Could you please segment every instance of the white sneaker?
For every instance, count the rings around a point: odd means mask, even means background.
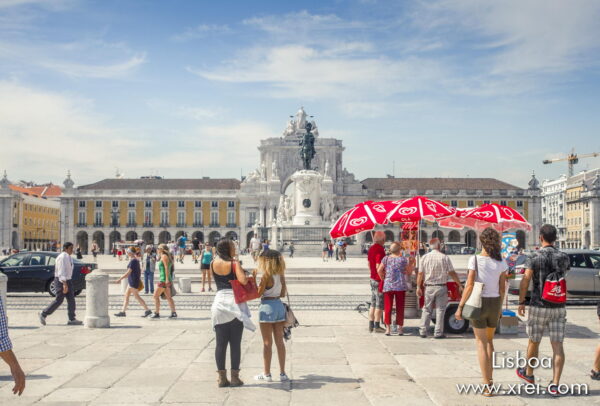
[[[272,382],[272,377],[269,373],[268,375],[263,373],[260,374],[254,377],[255,380],[260,381]]]
[[[283,382],[289,381],[289,377],[285,373],[281,373],[280,376],[280,381]]]

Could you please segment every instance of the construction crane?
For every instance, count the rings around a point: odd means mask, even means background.
[[[555,162],[566,161],[568,162],[568,176],[571,177],[574,175],[574,165],[578,163],[580,158],[585,158],[596,157],[600,156],[598,152],[579,155],[575,153],[575,149],[573,148],[570,153],[566,157],[560,158],[551,159],[543,160],[543,164],[551,164]]]

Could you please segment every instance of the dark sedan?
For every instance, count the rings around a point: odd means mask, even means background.
[[[8,292],[48,292],[51,296],[55,296],[54,287],[51,282],[54,278],[55,264],[56,259],[59,253],[55,252],[39,252],[23,252],[12,255],[0,261],[0,271],[4,273],[8,277],[7,288]],[[89,273],[96,268],[96,264],[84,263],[73,258],[74,265],[73,278],[72,278],[76,295],[80,294],[85,287],[85,275]]]

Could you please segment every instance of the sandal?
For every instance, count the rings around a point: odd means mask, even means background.
[[[600,371],[594,371],[593,368],[590,372],[590,378],[593,380],[600,380]]]

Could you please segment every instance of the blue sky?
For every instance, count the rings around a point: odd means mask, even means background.
[[[236,177],[258,166],[258,140],[282,134],[288,117],[302,105],[316,120],[322,137],[341,138],[346,146],[344,165],[360,179],[390,174],[395,160],[395,176],[492,176],[523,187],[534,170],[541,180],[566,172],[566,163],[543,166],[541,160],[566,154],[574,146],[579,153],[600,151],[599,122],[600,2],[589,0],[562,2],[511,0],[492,2],[457,0],[395,2],[383,1],[251,1],[0,0],[0,163],[0,169],[6,169],[10,179],[62,182],[68,168],[80,185],[113,176],[117,167],[129,178],[155,173],[167,177]],[[600,167],[600,159],[583,159],[576,169]]]

